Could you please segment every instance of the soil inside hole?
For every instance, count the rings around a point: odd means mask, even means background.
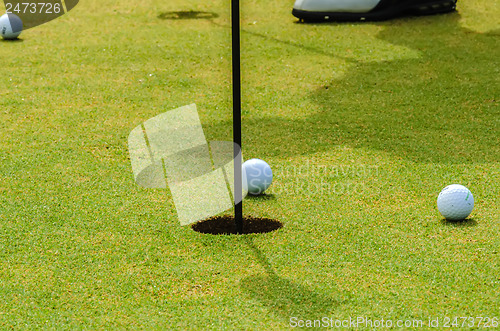
[[[222,216],[215,216],[199,222],[192,225],[192,229],[197,232],[206,234],[223,235],[236,234],[235,222],[234,221],[234,216],[226,215]],[[277,230],[283,227],[283,225],[280,221],[268,218],[255,217],[249,216],[244,216],[243,221],[243,234],[266,233]]]

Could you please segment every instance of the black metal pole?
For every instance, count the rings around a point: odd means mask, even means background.
[[[242,170],[241,157],[239,157],[241,148],[241,75],[240,52],[240,11],[239,0],[231,0],[232,38],[232,66],[233,88],[233,140],[235,144],[234,151],[234,184],[235,218],[236,232],[240,235],[243,231],[243,215],[242,192]]]

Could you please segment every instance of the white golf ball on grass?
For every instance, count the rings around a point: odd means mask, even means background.
[[[10,40],[17,39],[21,33],[23,29],[23,25],[22,21],[18,16],[14,14],[9,13],[1,16],[0,19],[0,34],[3,39]]]
[[[242,171],[245,172],[246,176],[248,193],[252,195],[259,195],[265,192],[272,183],[273,176],[272,171],[270,167],[265,161],[258,159],[251,159],[243,163],[242,167]]]
[[[444,218],[450,221],[460,221],[466,219],[472,212],[474,205],[474,198],[469,189],[464,186],[457,184],[452,184],[444,188],[439,195],[437,201],[437,206],[439,211]]]

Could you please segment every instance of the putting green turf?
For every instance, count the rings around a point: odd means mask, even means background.
[[[146,190],[135,186],[127,150],[127,136],[134,127],[162,112],[195,102],[208,140],[231,140],[231,95],[229,1],[107,1],[85,0],[66,16],[23,33],[21,42],[0,42],[2,70],[0,84],[0,329],[51,328],[55,329],[122,328],[287,329],[293,316],[303,320],[325,317],[412,320],[464,316],[499,318],[500,258],[500,105],[500,30],[498,1],[459,0],[457,14],[358,24],[297,24],[290,12],[294,2],[242,1],[243,150],[245,158],[260,157],[273,166],[275,179],[266,197],[245,199],[245,214],[280,219],[285,227],[274,233],[236,237],[203,235],[179,226],[169,190]],[[435,201],[440,190],[451,182],[469,186],[477,203],[469,221],[449,224],[438,215]],[[168,20],[168,11],[197,11],[214,13],[212,19]]]

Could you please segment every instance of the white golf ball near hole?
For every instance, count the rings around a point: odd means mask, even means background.
[[[17,39],[21,33],[23,29],[23,24],[21,19],[17,15],[9,13],[10,14],[5,14],[0,17],[0,34],[3,39],[10,40]]]
[[[474,206],[474,198],[470,190],[464,186],[457,184],[452,184],[444,188],[439,195],[437,201],[437,206],[439,211],[444,218],[450,221],[458,221],[466,219],[472,211]]]
[[[268,189],[272,182],[273,176],[272,171],[270,167],[265,161],[258,159],[251,159],[243,163],[242,167],[242,171],[246,173],[246,178],[248,193],[252,195],[258,195],[264,193]]]

